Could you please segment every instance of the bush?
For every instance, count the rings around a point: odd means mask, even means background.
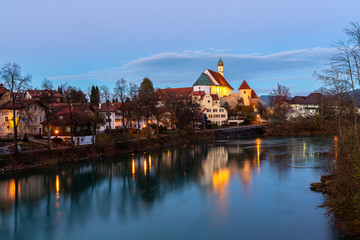
[[[23,142],[29,142],[28,137],[26,132],[22,141]]]

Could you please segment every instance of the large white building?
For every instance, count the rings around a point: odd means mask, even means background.
[[[290,118],[305,117],[310,117],[316,115],[318,112],[319,107],[323,99],[323,95],[320,93],[311,93],[310,95],[306,96],[296,96],[291,100],[290,104],[290,108],[288,114],[288,119]]]

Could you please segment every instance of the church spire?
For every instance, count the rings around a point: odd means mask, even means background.
[[[218,62],[218,73],[219,73],[223,76],[224,76],[223,65],[223,61],[221,60],[221,56],[220,59]]]

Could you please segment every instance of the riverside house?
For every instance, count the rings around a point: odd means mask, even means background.
[[[71,119],[70,115],[72,115],[72,121],[74,137],[74,141],[75,145],[84,145],[92,143],[92,120],[90,116],[91,112],[90,106],[87,104],[74,104],[71,109],[71,113],[69,107],[63,105],[63,108],[51,116],[49,120],[50,122],[50,128],[48,129],[46,121],[44,121],[41,123],[43,127],[43,135],[45,138],[50,130],[50,138],[61,138],[65,141],[70,142],[71,136]]]

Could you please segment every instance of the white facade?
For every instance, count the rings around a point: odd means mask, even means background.
[[[205,94],[202,100],[200,100],[200,105],[203,110],[204,114],[207,116],[208,120],[219,125],[221,125],[227,120],[228,116],[227,110],[225,108],[221,107],[220,106],[220,100],[216,98],[212,99],[214,98],[209,94]]]
[[[289,118],[306,117],[310,117],[316,115],[318,112],[319,105],[309,104],[290,104],[290,109],[288,115],[288,120]]]

